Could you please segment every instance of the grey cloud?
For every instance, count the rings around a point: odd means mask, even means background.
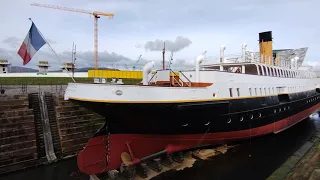
[[[71,62],[71,51],[65,51],[58,53],[58,57],[50,51],[45,49],[37,52],[31,61],[25,66],[32,68],[37,68],[38,61],[48,61],[52,69],[59,69],[63,62]],[[102,51],[104,52],[99,52],[99,59],[98,63],[99,67],[109,67],[115,65],[119,68],[126,69],[124,68],[132,69],[133,65],[136,63],[136,59],[134,60],[131,59],[113,52],[110,53],[106,51]],[[93,51],[80,51],[75,54],[77,58],[76,63],[76,67],[94,67],[94,55]],[[12,65],[17,66],[22,66],[22,61],[21,57],[17,54],[17,50],[8,49],[0,48],[0,59],[7,59]],[[141,69],[148,60],[142,59],[136,65],[137,69]]]
[[[144,46],[145,49],[151,51],[162,51],[162,50],[164,46],[164,42],[165,42],[165,46],[166,50],[174,52],[177,52],[187,47],[191,44],[192,44],[191,40],[188,39],[188,38],[180,36],[179,36],[174,40],[176,41],[167,40],[163,41],[158,39],[154,41],[148,41]]]
[[[194,64],[192,62],[194,61],[188,61],[184,59],[175,59],[177,60],[173,60],[171,66],[172,69],[180,69],[178,70],[185,69],[189,69],[194,67]]]
[[[53,40],[46,38],[46,41],[50,44],[56,44],[57,42]]]
[[[140,44],[135,44],[135,47],[138,48],[142,48],[142,45]]]
[[[19,47],[20,46],[22,42],[19,38],[12,36],[13,37],[8,37],[2,41],[4,42],[2,43],[8,44],[10,47],[15,48]]]
[[[99,52],[99,60],[98,64],[100,68],[113,68],[133,70],[132,69],[134,65],[136,70],[142,70],[143,66],[151,60],[149,60],[142,58],[137,63],[137,59],[131,59],[113,52],[110,53],[106,51],[102,51],[104,52]],[[38,51],[34,57],[25,67],[33,68],[37,69],[37,65],[40,60],[44,61],[48,61],[50,65],[50,70],[55,70],[60,69],[62,63],[67,62],[71,62],[71,51],[66,51],[59,53],[57,58],[52,52],[43,50],[42,51]],[[83,67],[94,67],[94,56],[92,51],[79,51],[76,55],[77,58],[76,63],[76,67],[80,68]],[[9,50],[0,48],[0,59],[6,59],[14,66],[22,66],[22,60],[15,50]],[[193,67],[192,61],[188,61],[181,59],[173,59],[171,66],[172,69],[177,69],[179,70]],[[154,60],[156,64],[155,69],[162,69],[162,60]],[[169,62],[166,62],[167,67]]]
[[[16,49],[20,47],[23,42],[24,39],[18,38],[14,36],[9,37],[5,38],[2,42],[9,45],[11,48],[15,48]],[[56,44],[56,41],[46,38],[46,41],[50,44]]]

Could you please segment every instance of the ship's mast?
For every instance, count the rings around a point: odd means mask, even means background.
[[[75,62],[76,60],[76,46],[73,41],[72,50],[72,62],[71,60],[72,66],[72,76],[74,77]]]
[[[165,70],[165,41],[164,44],[163,53],[162,51],[163,55],[163,63],[162,61],[163,66],[163,70]]]

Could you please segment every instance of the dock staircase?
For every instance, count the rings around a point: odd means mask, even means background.
[[[35,122],[36,137],[38,154],[39,154],[38,159],[46,159],[47,162],[52,162],[62,157],[60,141],[60,137],[58,131],[54,105],[52,94],[46,93],[40,92],[42,93],[35,93],[29,94],[30,105],[33,109]]]

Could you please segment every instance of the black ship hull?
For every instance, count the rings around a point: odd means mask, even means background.
[[[122,152],[128,152],[130,147],[138,159],[160,151],[164,149],[170,153],[190,148],[201,145],[213,145],[271,133],[277,133],[299,122],[307,117],[319,108],[320,96],[319,89],[310,91],[272,96],[243,98],[235,99],[224,99],[208,102],[186,103],[169,103],[149,104],[145,103],[137,104],[104,103],[98,102],[73,101],[105,117],[106,121],[105,128],[108,130],[103,134],[99,134],[98,138],[107,137],[106,140],[108,159],[107,169],[116,169],[120,167],[121,161],[120,157]],[[86,151],[82,151],[78,159],[85,156],[90,156],[90,147]]]

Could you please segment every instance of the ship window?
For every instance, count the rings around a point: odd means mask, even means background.
[[[289,78],[287,77],[289,77],[289,73],[286,69],[285,72],[285,77]]]
[[[269,76],[268,69],[267,67],[264,67],[265,71],[265,75],[268,76]]]
[[[252,90],[253,89],[249,88],[249,93],[251,97],[252,95]]]
[[[270,67],[267,67],[267,71],[269,76],[272,76],[271,72]]]
[[[258,95],[257,92],[257,88],[255,88],[255,95],[257,96]]]
[[[264,95],[262,93],[262,88],[260,88],[260,95]]]
[[[263,75],[263,71],[261,67],[261,65],[257,65],[258,69],[259,75]]]
[[[238,97],[240,97],[240,92],[239,88],[236,88]]]
[[[265,87],[264,90],[265,95],[267,95],[267,92]]]
[[[233,97],[232,90],[232,88],[229,88],[230,97]]]

